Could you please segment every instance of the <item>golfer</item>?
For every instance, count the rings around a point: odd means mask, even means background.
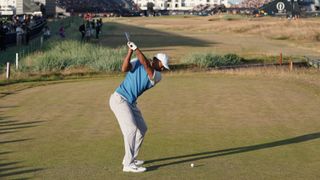
[[[168,63],[169,59],[167,55],[163,53],[156,54],[151,62],[147,59],[137,46],[132,42],[128,42],[127,44],[129,48],[126,56],[122,65],[122,71],[127,73],[125,79],[110,97],[110,106],[116,117],[123,135],[124,141],[125,153],[122,164],[123,164],[123,172],[143,172],[147,169],[141,165],[145,162],[137,159],[138,154],[147,130],[147,127],[140,111],[137,105],[137,98],[145,91],[155,86],[161,79],[161,72],[165,69],[169,69]],[[135,50],[137,58],[131,59],[133,52]]]

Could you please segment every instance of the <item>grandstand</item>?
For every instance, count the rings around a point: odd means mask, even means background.
[[[118,13],[122,15],[126,15],[125,14],[134,12],[136,10],[134,2],[130,0],[57,0],[57,5],[58,7],[66,10],[67,12],[82,13],[90,12],[95,13],[110,13],[108,12]]]
[[[245,8],[258,8],[272,1],[273,0],[245,0],[241,2],[239,6]]]
[[[286,4],[295,4],[295,3],[301,8],[307,9],[305,10],[307,11],[319,11],[320,4],[320,0],[283,0],[283,3]],[[276,0],[243,0],[239,5],[239,7],[246,8],[260,8],[264,6],[264,8],[269,7],[273,5],[273,7],[275,3],[280,2]]]
[[[237,4],[236,4],[228,8],[224,7],[220,7],[215,5],[203,5],[195,6],[189,11],[196,12],[203,12],[203,14],[214,14],[220,12],[224,10],[228,12],[240,10],[253,12],[254,11],[263,10],[266,14],[270,15],[285,14],[300,14],[300,12],[304,12],[315,11],[319,12],[319,0],[244,0]],[[126,16],[138,15],[140,10],[138,6],[134,2],[134,0],[57,0],[57,6],[69,12],[74,13],[112,13],[117,15]],[[277,7],[280,1],[285,9],[279,11]]]
[[[273,0],[267,3],[266,3],[262,6],[259,9],[269,15],[285,15],[289,17],[294,17],[309,16],[318,15],[319,11],[319,0]]]

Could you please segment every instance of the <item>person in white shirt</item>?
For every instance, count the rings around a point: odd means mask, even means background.
[[[16,31],[16,37],[18,47],[20,45],[21,45],[24,33],[24,31],[21,26],[17,26]]]

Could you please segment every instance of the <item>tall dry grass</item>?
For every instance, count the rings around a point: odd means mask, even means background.
[[[147,27],[156,28],[163,28],[169,30],[175,31],[196,32],[214,32],[218,33],[225,32],[250,35],[257,35],[272,39],[287,40],[311,42],[320,42],[320,23],[319,18],[303,18],[295,20],[289,20],[285,18],[277,17],[249,17],[237,15],[223,14],[225,15],[219,15],[204,17],[200,17],[186,18],[182,17],[174,19],[170,18],[165,20],[161,19],[161,25],[159,25],[155,22],[148,22]]]
[[[220,31],[224,31],[233,32],[241,34],[249,34],[258,35],[272,39],[286,40],[303,41],[316,42],[320,42],[320,22],[318,18],[304,19],[290,20],[283,18],[272,18],[267,17],[263,18],[251,18],[243,19],[240,21],[234,21],[231,23],[224,21],[219,21],[220,26],[216,26],[215,30]]]
[[[196,53],[191,55],[184,58],[183,59],[183,63],[188,64],[194,65],[201,68],[208,68],[225,66],[229,66],[242,64],[242,62],[244,59],[239,56],[235,54],[215,55],[217,54],[209,53]]]
[[[88,43],[82,43],[78,41],[68,40],[64,40],[66,41],[54,42],[48,44],[45,51],[39,51],[27,57],[22,60],[20,70],[23,72],[31,72],[35,73],[37,72],[41,73],[46,72],[57,72],[65,70],[76,69],[87,69],[92,71],[101,72],[108,72],[119,71],[120,67],[122,63],[122,60],[126,53],[126,47],[122,47],[115,49],[108,48]]]
[[[294,81],[298,83],[303,86],[308,87],[316,92],[317,96],[320,96],[320,90],[319,92],[320,86],[320,69],[295,67],[291,71],[288,66],[267,66],[265,67],[242,68],[232,69],[225,69],[221,70],[217,69],[208,69],[204,71],[200,69],[195,69],[172,71],[166,73],[167,76],[183,75],[184,76],[192,76],[195,74],[209,74],[225,76],[234,76],[248,78],[264,78],[277,80],[290,81]]]
[[[248,18],[240,18],[235,15],[233,19],[229,14],[227,19],[223,14],[223,16],[211,17],[208,18],[208,27],[194,27],[204,30],[211,30],[217,32],[229,32],[241,34],[246,34],[259,35],[270,39],[287,40],[310,42],[320,42],[320,23],[319,18],[307,18],[301,19],[291,20],[284,18],[271,17],[255,18],[250,17]],[[230,18],[232,20],[230,23]]]
[[[271,39],[288,40],[310,42],[320,42],[320,22],[316,19],[303,19],[293,20],[281,19],[273,20],[275,19],[269,20],[271,19],[266,18],[266,20],[262,20],[262,22],[257,20],[251,20],[249,19],[245,21],[241,21],[241,23],[231,23],[227,29],[224,30],[239,33],[251,34],[260,35],[267,38]]]
[[[272,67],[248,68],[233,69],[214,71],[210,71],[210,73],[217,74],[223,74],[240,76],[253,77],[257,76],[261,76],[269,78],[273,78],[291,81],[297,81],[303,84],[304,85],[310,86],[310,88],[316,87],[318,90],[320,87],[320,71],[319,69],[311,68],[293,68],[291,71],[288,66],[284,66],[278,67],[274,66]]]

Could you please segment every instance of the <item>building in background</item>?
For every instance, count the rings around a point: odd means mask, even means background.
[[[40,10],[39,6],[36,4],[35,4],[33,0],[1,0],[0,3],[0,9],[1,15],[15,15],[28,14],[32,14],[32,13]]]
[[[19,3],[19,7],[17,3],[17,14],[40,14],[41,12],[40,6],[33,1],[35,0],[17,0],[17,2],[22,2],[22,9]]]
[[[198,6],[204,5],[203,6],[209,5],[210,6],[219,5],[223,5],[226,7],[230,7],[232,3],[233,5],[233,0],[134,0],[134,1],[138,6],[141,10],[147,10],[148,4],[149,3],[153,3],[153,9],[156,10],[191,10]]]
[[[0,15],[12,15],[31,14],[39,12],[42,12],[42,10],[45,10],[47,16],[54,16],[56,11],[55,12],[56,4],[56,0],[0,0]],[[40,6],[43,5],[42,7]]]
[[[12,15],[16,13],[16,0],[0,0],[0,15]]]
[[[44,7],[43,7],[46,13],[46,17],[47,16],[53,17],[56,13],[56,0],[34,0],[32,1],[40,3],[44,5]]]

